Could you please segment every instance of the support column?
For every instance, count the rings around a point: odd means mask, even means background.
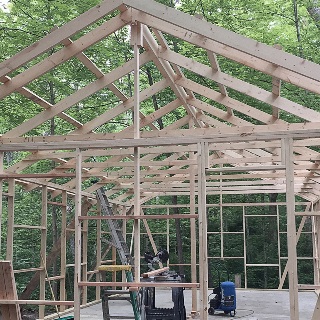
[[[7,233],[6,254],[6,260],[11,261],[13,260],[13,244],[14,224],[14,211],[15,191],[15,180],[11,178],[8,181],[8,214]]]
[[[298,288],[297,263],[296,236],[295,208],[294,180],[293,155],[293,138],[286,138],[282,140],[282,155],[284,155],[284,161],[286,168],[286,197],[287,219],[287,236],[288,258],[288,267],[289,285],[290,307],[290,320],[299,320]]]
[[[3,195],[3,181],[4,180],[0,179],[0,260],[2,256],[2,227],[3,209],[3,199],[2,201]],[[3,165],[4,153],[2,152],[0,152],[0,173],[3,173],[3,169],[4,169]]]
[[[67,222],[67,193],[66,191],[62,191],[62,196],[61,217],[61,248],[60,269],[60,274],[61,278],[60,283],[60,300],[66,300],[66,261],[67,263],[66,256],[66,242],[67,236],[66,232]],[[61,312],[65,310],[67,308],[64,306],[60,306],[60,310]]]
[[[190,223],[191,255],[191,282],[196,284],[197,280],[197,251],[196,220],[193,218],[190,219]],[[190,165],[190,214],[196,214],[195,199],[196,196],[195,191],[195,181],[196,169],[194,165]],[[197,298],[197,288],[192,288],[192,312],[191,310],[192,315],[196,315],[198,311]],[[189,155],[190,160],[194,160],[196,155],[192,151]]]
[[[40,266],[42,269],[40,272],[40,295],[39,299],[41,300],[45,300],[46,288],[46,273],[47,275],[46,268],[47,270],[46,263],[46,258],[47,236],[47,201],[48,197],[47,190],[47,186],[43,186],[42,189],[42,201],[41,224],[41,237],[40,260]],[[39,309],[39,319],[44,319],[45,315],[45,306],[40,304]]]
[[[131,45],[133,46],[134,56],[134,112],[133,110],[134,139],[140,139],[140,118],[139,114],[140,98],[140,88],[139,65],[140,61],[139,48],[143,44],[142,35],[142,27],[140,23],[136,21],[132,21],[131,28]],[[140,152],[139,147],[134,147],[134,215],[140,215],[141,206],[140,197]],[[135,266],[134,271],[134,275],[135,281],[140,282],[140,219],[134,219],[134,262]]]
[[[81,280],[81,222],[79,219],[81,215],[81,177],[82,173],[81,170],[82,160],[82,156],[81,152],[78,147],[76,150],[76,176],[75,180],[76,184],[75,203],[75,255],[74,278],[74,320],[80,320],[80,288],[78,284]]]
[[[199,232],[199,263],[200,297],[200,320],[208,320],[208,303],[207,301],[208,297],[208,268],[207,245],[207,225],[206,202],[206,174],[205,172],[207,155],[206,157],[207,148],[207,144],[201,141],[198,145],[198,210],[199,218],[198,216]]]

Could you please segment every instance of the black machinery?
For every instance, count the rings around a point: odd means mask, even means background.
[[[236,295],[235,284],[229,280],[229,274],[227,269],[228,281],[221,282],[220,275],[221,266],[219,264],[219,268],[215,268],[218,273],[219,282],[217,287],[214,288],[212,293],[209,296],[213,295],[213,298],[209,302],[210,308],[209,306],[208,313],[212,316],[216,311],[220,311],[226,314],[230,314],[230,316],[235,316],[236,312]]]
[[[141,304],[140,308],[141,312],[141,320],[162,320],[166,319],[175,320],[186,320],[186,311],[184,303],[184,288],[180,287],[172,287],[172,296],[173,308],[160,308],[156,307],[156,296],[155,287],[145,287],[140,290]],[[143,277],[140,281],[157,282],[161,281],[170,282],[183,282],[183,278],[174,271],[166,271],[161,274],[154,277],[144,279]]]
[[[186,312],[184,304],[184,287],[172,287],[172,296],[173,308],[166,308],[156,307],[156,291],[154,286],[147,287],[141,288],[140,293],[140,308],[141,320],[161,320],[165,319],[176,320],[186,320]],[[162,281],[169,282],[183,282],[185,278],[174,271],[165,271],[155,276],[147,278],[142,278],[141,281],[153,283]],[[156,265],[160,263],[166,263],[169,258],[169,254],[167,250],[164,249],[159,251],[155,256],[149,252],[145,252],[144,256],[150,271],[155,270]]]

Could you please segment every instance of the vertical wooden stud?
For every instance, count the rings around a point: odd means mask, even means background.
[[[140,139],[140,118],[139,114],[140,108],[140,88],[139,65],[140,61],[139,48],[142,44],[142,31],[141,24],[133,20],[131,27],[131,44],[133,45],[134,57],[134,125],[134,139]],[[140,215],[140,210],[141,206],[140,199],[140,152],[139,147],[135,147],[134,150],[134,215]],[[135,218],[134,223],[134,265],[135,263],[134,273],[135,281],[139,281],[140,277],[140,220]]]
[[[81,152],[78,147],[76,150],[76,180],[75,207],[75,255],[74,278],[74,320],[80,320],[80,289],[78,284],[81,280],[81,223],[80,219],[81,213],[81,175],[82,171],[81,168],[82,160],[82,156]]]
[[[295,207],[294,180],[293,155],[293,138],[286,138],[282,140],[282,148],[284,148],[284,154],[286,170],[286,197],[287,219],[287,235],[288,257],[288,265],[289,285],[290,307],[290,320],[299,320],[298,288],[297,263],[296,236]]]
[[[40,266],[42,269],[40,272],[40,297],[39,295],[40,300],[45,300],[46,290],[46,258],[47,236],[47,202],[48,196],[47,191],[48,191],[46,186],[42,186],[42,199],[41,222],[41,237],[40,260]],[[39,309],[39,317],[40,319],[44,319],[45,313],[45,306],[40,304]]]
[[[2,250],[2,228],[3,210],[3,199],[2,201],[3,195],[3,181],[4,180],[0,179],[0,256],[1,258]],[[3,173],[3,169],[4,169],[3,165],[4,153],[2,152],[0,152],[0,173]]]
[[[87,282],[88,278],[88,274],[87,276],[88,268],[88,220],[86,220],[82,222],[82,271],[82,280]],[[88,289],[87,287],[83,287],[81,291],[82,291],[82,303],[83,305],[87,303]]]
[[[196,219],[192,218],[190,221],[190,228],[191,250],[191,282],[196,284],[197,280],[197,252]],[[195,201],[196,195],[195,190],[196,186],[195,182],[196,170],[195,165],[191,165],[190,168],[190,214],[196,214],[196,206]],[[192,313],[195,314],[198,312],[197,293],[197,288],[192,288]],[[196,157],[194,152],[191,152],[189,155],[190,160],[195,160]]]
[[[101,259],[102,247],[102,241],[101,243],[102,235],[102,222],[99,218],[97,221],[96,219],[96,266],[100,266],[101,265],[102,257]],[[100,288],[98,285],[96,288],[96,300],[99,300],[100,298]],[[100,202],[97,202],[97,209],[98,215],[101,215],[101,209]],[[99,272],[96,275],[96,281],[101,281]]]
[[[206,175],[205,171],[206,163],[206,159],[207,145],[203,142],[198,143],[198,210],[199,218],[198,216],[199,232],[199,267],[200,289],[200,319],[204,320],[208,320],[208,305],[207,301],[208,295],[208,269],[207,246],[207,225],[206,202]]]
[[[60,277],[61,275],[60,284],[60,299],[62,300],[66,300],[66,262],[67,264],[66,255],[66,238],[67,216],[67,193],[66,191],[62,191],[62,197],[61,218],[61,247],[60,268]],[[64,306],[60,306],[60,310],[61,312],[65,310],[67,308]]]
[[[9,179],[8,182],[8,219],[7,234],[6,255],[6,260],[12,261],[13,259],[13,245],[14,225],[14,212],[15,192],[15,180],[13,179]]]

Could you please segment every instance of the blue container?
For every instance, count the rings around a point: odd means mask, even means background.
[[[235,310],[236,308],[236,291],[234,282],[226,281],[220,284],[221,290],[221,302],[220,309],[228,313]]]

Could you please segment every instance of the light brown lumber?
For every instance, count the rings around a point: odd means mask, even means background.
[[[68,46],[63,48],[24,71],[5,83],[0,88],[0,99],[1,99],[13,92],[17,89],[22,87],[56,67],[65,62],[82,51],[101,40],[103,38],[111,34],[127,24],[118,16],[117,16],[105,22],[100,26],[81,37]]]
[[[87,11],[74,19],[67,24],[52,32],[47,35],[42,39],[37,42],[37,46],[33,44],[12,57],[0,64],[0,78],[9,73],[17,69],[61,42],[65,39],[72,36],[101,18],[116,9],[122,4],[122,0],[104,0],[103,2]]]
[[[186,88],[193,88],[193,91],[211,99],[231,109],[231,108],[240,112],[250,117],[258,120],[264,123],[269,124],[273,123],[271,115],[248,105],[244,103],[232,98],[228,96],[225,96],[218,92],[210,88],[204,86],[196,82],[189,79],[177,79],[176,83]],[[225,114],[220,111],[220,115],[224,115],[219,117],[218,109],[213,113],[214,109],[215,108],[211,107],[212,112],[207,106],[207,110],[211,113],[216,115],[220,118],[226,121],[230,122],[230,119]],[[193,100],[189,102],[196,101]],[[234,117],[235,119],[238,117]]]
[[[52,265],[56,260],[60,253],[61,249],[65,249],[65,241],[66,241],[73,236],[71,233],[66,233],[66,234],[59,238],[55,244],[53,246],[46,258],[46,262],[47,268],[50,268]],[[33,271],[37,271],[33,276],[30,281],[26,286],[22,293],[20,294],[19,298],[23,300],[25,300],[29,298],[34,291],[38,286],[39,285],[39,281],[40,273],[39,273],[40,268]],[[86,201],[84,202],[83,202],[81,210],[82,210],[82,215],[86,215],[88,211],[92,206],[91,202]],[[73,218],[68,225],[67,227],[70,228],[74,228],[75,221]],[[62,197],[66,197],[66,196],[64,191],[64,196]],[[63,256],[62,259],[64,259]],[[19,272],[19,270],[16,271]]]
[[[182,103],[186,110],[189,116],[190,116],[194,119],[195,123],[198,127],[202,127],[201,122],[197,119],[196,112],[195,108],[191,105],[188,104],[187,99],[187,95],[184,89],[176,85],[174,81],[175,75],[174,71],[171,66],[167,61],[161,60],[156,58],[154,61],[155,64],[163,76],[170,81],[170,86],[173,91]],[[146,47],[149,47],[153,53],[157,58],[158,45],[156,41],[153,37],[149,29],[145,25],[143,29],[144,35],[145,40],[146,38]]]
[[[141,132],[141,139],[132,139],[123,137],[118,139],[119,133],[110,134],[106,133],[102,134],[72,135],[44,137],[20,138],[14,138],[6,139],[3,135],[0,139],[0,151],[53,150],[61,150],[61,141],[64,141],[63,146],[63,150],[74,149],[78,147],[90,149],[100,148],[122,148],[140,146],[138,147],[175,145],[180,144],[184,145],[197,143],[201,140],[211,143],[213,142],[225,143],[245,141],[275,140],[287,137],[291,137],[297,139],[301,139],[320,136],[320,130],[317,122],[307,122],[303,123],[281,124],[247,126],[241,127],[229,127],[224,130],[221,128],[202,128],[175,130],[167,131],[165,130]]]
[[[296,246],[297,242],[296,227],[295,214],[294,216],[295,206],[294,181],[294,173],[292,157],[293,157],[293,142],[292,138],[287,138],[282,140],[282,147],[284,158],[284,163],[286,167],[286,200],[287,204],[286,208],[287,214],[287,237],[288,259],[289,292],[290,310],[290,315],[291,319],[299,319],[298,285],[297,262],[297,250]]]
[[[75,177],[75,174],[73,173],[66,173],[62,172],[60,173],[30,173],[26,174],[20,173],[4,173],[0,174],[0,179],[8,179],[12,178],[16,179],[33,178],[37,179],[38,178],[49,178],[68,177]]]
[[[320,216],[320,211],[306,211],[302,212],[295,212],[295,215],[298,216]]]
[[[142,219],[188,219],[192,218],[196,219],[198,218],[198,214],[192,214],[194,215],[188,214],[172,214],[168,215],[128,215],[124,216],[124,215],[103,216],[83,216],[79,217],[79,220],[114,220],[112,219],[121,220]]]
[[[260,43],[255,40],[248,38],[207,22],[191,16],[178,10],[171,8],[162,6],[161,4],[153,2],[151,6],[148,0],[123,0],[124,4],[150,15],[159,18],[165,22],[168,22],[187,31],[196,32],[203,39],[209,39],[214,40],[228,47],[236,49],[240,52],[244,52],[254,57],[257,57],[273,64],[315,80],[320,81],[320,68],[317,64],[285,52],[279,50],[265,44]],[[157,27],[157,29],[161,30],[161,24]]]
[[[195,61],[182,55],[169,50],[159,53],[159,58],[165,59],[169,62],[174,63],[195,73],[220,83],[228,86],[228,87],[273,106],[309,121],[320,121],[320,113],[314,110],[305,107],[282,97],[274,98],[272,93],[257,87],[242,80],[238,79],[219,71],[213,74],[211,68],[201,63]]]
[[[103,77],[96,80],[55,104],[53,108],[47,109],[39,113],[32,118],[24,122],[18,126],[4,134],[3,137],[12,137],[21,135],[27,132],[69,108],[100,90],[104,88],[111,83],[120,78],[129,72],[133,71],[133,60],[130,60],[119,67],[113,70]],[[151,53],[146,52],[141,55],[141,64],[147,63],[151,57]]]
[[[169,270],[169,267],[164,267],[162,268],[148,272],[144,273],[141,275],[143,278],[147,278],[158,275],[164,272]]]
[[[206,173],[223,172],[232,172],[251,171],[266,171],[281,170],[285,170],[285,166],[281,165],[269,165],[271,166],[266,165],[254,166],[249,165],[247,166],[228,167],[212,168],[206,169]]]
[[[4,320],[21,320],[21,316],[19,307],[17,303],[14,303],[10,305],[6,305],[2,303],[2,300],[17,300],[17,294],[15,280],[13,272],[12,263],[11,261],[0,261],[0,309],[2,316]]]
[[[10,299],[6,300],[1,300],[1,304],[6,305],[18,304],[19,305],[59,305],[72,306],[74,305],[74,301],[62,301],[54,300],[56,301],[44,300],[27,300],[13,299]]]
[[[131,282],[133,283],[127,282],[79,282],[79,286],[91,286],[96,287],[94,286],[107,287],[105,286],[114,287],[129,287],[127,288],[134,287],[173,287],[195,288],[199,288],[199,283],[190,283],[168,282],[164,282],[160,281],[162,282]]]
[[[294,71],[289,70],[279,66],[275,67],[275,65],[262,59],[228,46],[226,46],[212,39],[206,38],[204,39],[195,32],[191,30],[187,31],[180,26],[174,25],[170,22],[164,20],[160,18],[143,13],[136,10],[135,15],[140,21],[149,26],[157,29],[181,39],[210,51],[214,48],[214,52],[228,58],[272,76],[277,77],[285,81],[289,79],[291,83],[305,89],[319,94],[320,92],[318,81],[309,78],[303,75],[298,74]]]

